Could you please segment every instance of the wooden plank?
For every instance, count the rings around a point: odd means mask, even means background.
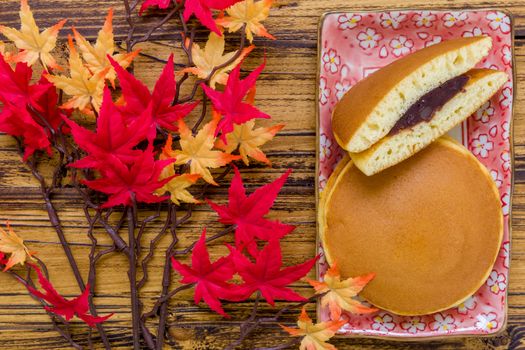
[[[525,72],[525,0],[513,1],[433,1],[431,5],[422,1],[339,0],[325,1],[303,0],[283,0],[275,2],[276,6],[266,24],[269,31],[278,37],[276,41],[255,40],[260,49],[253,52],[245,67],[252,68],[260,63],[265,47],[268,64],[258,86],[257,105],[275,117],[273,121],[287,125],[283,132],[265,148],[274,165],[272,169],[259,166],[242,170],[250,189],[274,179],[287,168],[294,168],[294,173],[276,203],[271,215],[298,226],[296,232],[284,239],[284,260],[286,264],[298,263],[315,253],[315,202],[314,198],[315,142],[315,93],[317,22],[321,13],[339,8],[374,9],[389,7],[504,7],[513,13],[516,19],[516,51],[518,90],[515,118],[516,183],[514,201],[512,264],[509,301],[509,330],[505,336],[494,339],[456,339],[422,344],[371,340],[335,340],[338,349],[469,349],[505,348],[516,328],[525,324],[525,202],[525,103],[523,91]],[[9,218],[18,231],[48,264],[54,282],[59,290],[68,295],[76,295],[78,290],[64,259],[59,243],[43,209],[36,183],[18,157],[10,137],[0,136],[0,221]],[[0,274],[0,346],[7,349],[64,349],[69,348],[52,328],[46,315],[21,287],[4,274]],[[170,321],[177,321],[177,327],[170,329],[182,349],[222,349],[237,333],[235,321],[249,315],[250,303],[228,304],[225,310],[233,316],[232,320],[224,320],[207,309],[193,305],[191,291],[186,291],[171,303]],[[108,331],[116,348],[128,349],[131,345],[129,294],[126,274],[127,263],[120,255],[102,260],[98,278],[98,294],[96,300],[102,312],[116,312],[115,316],[108,322]],[[91,0],[87,11],[85,1],[47,0],[31,2],[37,21],[49,26],[61,18],[66,18],[89,38],[95,38],[108,7],[115,6],[115,29],[120,39],[127,33],[121,3],[115,0]],[[82,274],[87,275],[86,255],[89,249],[85,223],[78,197],[71,188],[56,195],[54,199],[60,211],[68,239],[72,242],[74,254],[78,257]],[[162,67],[158,60],[177,50],[174,41],[178,39],[176,24],[171,24],[154,37],[160,41],[142,46],[144,53],[137,62],[139,77],[152,86]],[[208,226],[211,232],[218,232],[222,226],[216,222],[213,214],[205,205],[196,210],[193,220],[181,230],[182,245],[196,238],[203,226]],[[242,348],[248,349],[287,342],[287,338],[276,324],[268,324]],[[151,265],[151,277],[143,292],[146,307],[151,306],[161,279],[162,256],[156,253]],[[0,24],[17,25],[18,0],[5,0],[0,3]],[[85,328],[73,321],[72,328],[78,341],[86,345]],[[225,198],[226,188],[213,189],[209,197],[218,201]],[[160,221],[154,223],[144,236],[144,246],[161,225]],[[96,235],[102,247],[110,242],[99,228]],[[311,291],[303,282],[296,285],[298,292],[307,294]],[[211,250],[213,257],[224,252],[224,247],[217,244]],[[159,19],[157,13],[145,15],[145,23]],[[289,313],[282,322],[293,322],[296,313]],[[274,310],[266,305],[261,312],[270,316]],[[199,42],[204,41],[203,32],[198,35]],[[160,248],[166,247],[167,241],[160,241]],[[139,33],[145,30],[142,24]]]

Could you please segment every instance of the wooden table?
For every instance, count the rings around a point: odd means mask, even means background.
[[[513,235],[508,328],[502,337],[494,338],[461,338],[425,343],[414,343],[339,339],[332,342],[340,349],[376,349],[380,348],[425,349],[488,349],[525,348],[518,337],[525,339],[525,196],[525,104],[522,94],[525,64],[525,1],[435,0],[431,2],[400,0],[276,0],[270,19],[266,23],[268,30],[278,38],[274,41],[257,41],[258,47],[246,65],[253,68],[259,62],[265,47],[269,63],[258,84],[258,105],[274,117],[275,122],[286,123],[286,128],[265,148],[274,168],[257,166],[243,170],[247,184],[251,187],[259,186],[274,179],[288,167],[295,170],[276,203],[272,215],[297,226],[297,231],[284,239],[284,263],[297,263],[315,254],[315,200],[314,195],[316,78],[317,27],[319,16],[326,11],[338,9],[360,9],[371,10],[392,7],[423,8],[427,7],[454,8],[499,6],[513,12],[515,19],[517,77],[518,85],[514,124],[515,146],[515,184],[513,212]],[[59,291],[68,295],[78,294],[78,290],[42,204],[36,182],[20,161],[11,138],[2,135],[0,139],[0,220],[10,219],[15,228],[49,265],[52,279]],[[52,328],[45,313],[27,294],[24,289],[4,274],[0,274],[0,348],[5,349],[44,349],[67,348],[66,344]],[[235,321],[224,320],[204,307],[195,306],[191,300],[192,296],[190,292],[179,296],[171,305],[171,322],[178,321],[171,331],[183,349],[222,349],[238,332]],[[99,276],[96,301],[102,312],[116,312],[107,328],[116,348],[129,348],[131,343],[129,294],[126,274],[127,262],[122,256],[114,256],[103,261]],[[53,24],[60,18],[66,18],[90,39],[94,39],[109,6],[115,7],[115,31],[122,38],[126,29],[121,2],[117,0],[41,0],[30,3],[41,28]],[[86,275],[89,241],[79,199],[72,190],[63,190],[54,197],[67,233],[82,270]],[[203,226],[208,226],[211,231],[218,231],[221,227],[207,208],[203,205],[184,229],[182,244],[196,238]],[[244,344],[243,349],[281,344],[287,340],[277,324],[266,325],[252,338]],[[143,47],[144,53],[166,58],[173,43],[170,39],[176,29],[172,24],[155,36],[155,42]],[[146,305],[158,293],[161,276],[160,270],[162,259],[159,253],[153,260],[153,273],[143,292]],[[152,58],[143,55],[137,61],[139,76],[151,85],[162,66]],[[2,0],[0,4],[0,23],[18,27],[18,0]],[[252,306],[248,303],[227,305],[227,310],[236,321],[247,316]],[[211,192],[211,198],[225,198],[225,185]],[[309,293],[310,289],[302,283],[295,286],[299,292]],[[293,322],[296,315],[290,312],[282,322]],[[85,343],[86,335],[76,331],[77,340]],[[223,247],[216,246],[211,250],[215,254],[224,253]],[[108,240],[100,233],[99,244],[107,244]],[[272,315],[271,307],[264,307],[263,314]]]

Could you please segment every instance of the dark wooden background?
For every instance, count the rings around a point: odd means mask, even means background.
[[[265,24],[270,32],[278,38],[274,41],[256,40],[257,47],[246,64],[249,69],[259,63],[265,47],[268,63],[258,85],[257,105],[274,117],[274,122],[286,123],[286,128],[265,148],[274,168],[256,166],[242,171],[250,187],[258,186],[274,179],[287,168],[293,168],[294,172],[275,205],[272,215],[298,226],[297,231],[284,239],[284,264],[297,263],[315,254],[315,136],[317,23],[321,14],[329,10],[350,9],[371,10],[395,7],[418,8],[455,8],[499,6],[512,12],[515,18],[515,49],[518,86],[514,122],[515,152],[515,190],[513,200],[513,231],[508,330],[498,338],[459,338],[423,343],[416,343],[339,339],[333,341],[339,349],[501,349],[525,347],[520,341],[520,327],[525,327],[525,131],[525,103],[522,92],[525,63],[525,1],[435,0],[431,2],[400,0],[276,0],[271,16]],[[78,294],[78,290],[54,232],[43,209],[36,183],[17,155],[14,143],[10,137],[0,136],[0,220],[10,219],[17,232],[24,237],[50,267],[51,277],[58,290],[68,295]],[[69,347],[50,326],[48,317],[21,287],[4,274],[0,274],[0,349],[56,349]],[[238,334],[237,321],[249,315],[251,304],[228,304],[225,310],[234,316],[232,320],[224,320],[207,309],[193,305],[191,291],[179,296],[171,305],[171,331],[182,349],[221,349]],[[62,18],[70,19],[68,25],[75,25],[87,38],[94,39],[110,6],[115,8],[115,31],[121,39],[126,30],[121,1],[116,0],[34,0],[29,2],[41,27],[50,26]],[[114,256],[103,261],[98,280],[96,301],[101,311],[117,313],[106,325],[114,345],[122,349],[129,348],[131,343],[129,295],[126,273],[128,264],[121,256]],[[73,191],[63,190],[54,199],[82,270],[86,275],[89,241],[79,199]],[[155,58],[164,58],[174,49],[177,27],[169,24],[154,37],[154,42],[142,46],[144,54],[136,61],[139,77],[152,85],[162,66]],[[184,229],[181,245],[196,238],[205,224],[211,232],[221,230],[213,214],[203,205]],[[243,345],[243,349],[276,345],[288,341],[277,324],[269,324]],[[18,26],[19,0],[0,0],[0,24]],[[153,274],[143,293],[147,305],[159,291],[161,254],[157,254],[153,262]],[[220,199],[225,197],[225,186],[211,192],[210,197]],[[306,295],[311,290],[301,282],[296,289]],[[222,246],[212,248],[212,254],[225,253]],[[290,313],[282,322],[292,322],[297,315]],[[86,337],[77,328],[76,336],[81,342]],[[266,306],[261,313],[269,315],[275,311]],[[99,235],[101,245],[108,244],[101,231]],[[145,21],[156,20],[152,14]],[[150,232],[159,228],[159,221]]]

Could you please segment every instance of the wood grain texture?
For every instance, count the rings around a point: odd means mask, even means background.
[[[277,0],[266,26],[278,39],[274,41],[256,40],[258,48],[247,62],[248,69],[258,64],[265,48],[268,64],[259,81],[257,104],[277,122],[287,124],[286,128],[265,148],[274,168],[256,166],[242,171],[249,187],[258,186],[274,179],[287,168],[293,168],[294,172],[275,205],[272,215],[297,226],[297,231],[284,239],[284,264],[297,263],[315,254],[315,201],[314,194],[315,144],[315,92],[317,29],[318,18],[323,12],[340,9],[378,9],[392,7],[422,8],[427,7],[454,8],[499,6],[512,12],[515,17],[516,31],[517,95],[514,120],[516,185],[513,200],[513,239],[509,301],[509,327],[501,337],[486,339],[462,338],[424,343],[393,342],[356,339],[338,339],[333,342],[340,349],[492,349],[521,348],[525,346],[517,340],[525,323],[525,104],[524,96],[525,62],[525,1],[436,0],[432,2],[399,0],[335,0],[327,1],[305,0]],[[68,295],[76,295],[78,290],[54,231],[50,226],[35,182],[28,170],[20,161],[11,138],[0,136],[0,221],[9,218],[15,228],[49,266],[52,279],[58,290]],[[0,273],[0,348],[5,349],[68,349],[67,345],[52,328],[45,313],[27,294],[24,288]],[[178,341],[180,349],[222,349],[237,333],[236,322],[249,314],[251,305],[247,303],[229,304],[225,308],[234,318],[225,321],[205,308],[194,305],[189,291],[182,294],[170,304],[171,333]],[[115,312],[115,316],[106,324],[114,348],[130,348],[131,340],[129,295],[127,277],[127,261],[117,254],[102,261],[99,274],[96,301],[101,312]],[[66,18],[89,38],[94,38],[109,7],[115,7],[115,27],[118,37],[122,38],[126,29],[121,3],[117,0],[32,0],[31,4],[38,22],[44,26],[53,24],[61,18]],[[78,196],[71,190],[64,190],[53,197],[83,274],[87,274],[87,255],[89,248],[85,222]],[[142,46],[143,52],[137,63],[138,76],[151,86],[162,67],[157,58],[165,58],[174,49],[178,38],[176,25],[170,24],[155,35],[155,42]],[[197,237],[202,227],[207,226],[212,233],[222,228],[208,208],[203,206],[198,208],[192,221],[181,230],[181,246]],[[277,324],[267,324],[243,345],[243,349],[281,344],[288,340]],[[143,292],[145,305],[150,305],[159,291],[162,259],[160,248],[152,262],[151,277]],[[17,26],[19,2],[15,0],[1,0],[0,5],[0,24]],[[74,322],[72,327],[79,342],[86,345],[85,328]],[[210,198],[220,201],[225,198],[226,187],[211,190]],[[144,243],[159,229],[161,222],[157,221],[147,233]],[[97,236],[101,247],[110,243],[100,229]],[[224,253],[224,248],[219,244],[212,246],[212,255]],[[311,291],[304,283],[296,286],[299,292],[307,294]],[[296,313],[288,313],[282,323],[293,322]],[[266,306],[261,313],[270,315],[275,311]],[[144,17],[145,22],[155,20],[155,13]]]

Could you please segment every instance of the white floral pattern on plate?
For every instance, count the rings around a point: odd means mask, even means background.
[[[510,247],[509,240],[509,220],[511,181],[512,175],[510,149],[510,126],[513,98],[512,44],[510,19],[504,12],[492,11],[420,11],[335,13],[326,15],[322,24],[320,41],[321,51],[319,90],[319,135],[325,135],[318,140],[326,146],[327,140],[331,140],[330,153],[319,154],[319,164],[318,185],[321,190],[344,153],[333,138],[330,121],[334,106],[349,87],[381,67],[410,52],[453,38],[485,34],[493,37],[493,47],[487,57],[478,66],[504,70],[511,77],[502,90],[469,119],[461,125],[456,137],[488,168],[499,190],[505,221],[504,243],[490,277],[475,294],[456,307],[436,314],[414,317],[398,316],[381,310],[371,315],[343,315],[351,321],[338,332],[343,335],[352,335],[390,337],[428,337],[448,335],[478,335],[498,332],[506,322],[506,294]],[[332,50],[340,57],[337,71],[325,70],[322,56]],[[328,309],[319,309],[320,321],[329,320]],[[321,277],[327,267],[322,254],[318,268]]]

